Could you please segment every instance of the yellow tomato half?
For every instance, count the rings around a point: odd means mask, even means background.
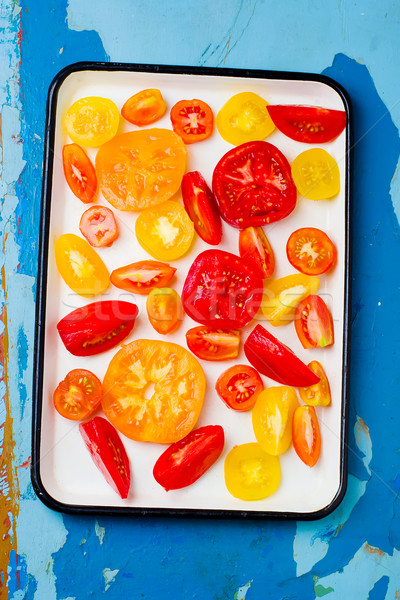
[[[252,420],[254,432],[257,440],[260,445],[268,454],[279,455],[287,451],[292,441],[292,420],[294,411],[299,405],[296,393],[293,388],[286,386],[269,387],[262,391],[258,397],[252,412]]]
[[[331,198],[337,195],[340,190],[340,174],[338,166],[335,160],[327,151],[320,148],[313,148],[303,152],[295,158],[292,164],[292,176],[299,193],[306,198],[313,200],[318,200]]]
[[[298,304],[309,295],[317,292],[319,285],[319,278],[299,273],[274,280],[265,287],[263,297],[262,306],[262,310],[267,320],[274,326],[280,326],[288,324],[293,320],[295,310]]]
[[[90,147],[97,147],[112,139],[116,134],[118,129],[120,117],[118,109],[114,102],[106,98],[98,97],[86,97],[75,102],[68,110],[64,118],[64,122],[66,130],[72,141],[83,146]]]
[[[266,108],[268,104],[264,99],[257,94],[250,92],[243,92],[233,96],[222,108],[217,115],[216,120],[216,126],[222,138],[229,143],[236,145],[251,141],[263,140],[274,131],[275,126]]]
[[[275,492],[279,486],[280,482],[281,474],[279,458],[266,453],[258,443],[248,443],[236,446],[230,451],[226,457],[224,465],[225,482],[227,488],[231,495],[237,498],[248,501],[262,500]]]

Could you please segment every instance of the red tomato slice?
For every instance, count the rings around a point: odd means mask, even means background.
[[[183,202],[190,219],[194,222],[194,227],[199,236],[206,242],[211,245],[218,245],[222,238],[222,226],[220,217],[214,196],[203,177],[198,170],[184,174],[181,185]]]
[[[110,486],[124,499],[128,496],[130,485],[130,470],[129,459],[123,444],[115,428],[105,419],[98,416],[89,421],[79,424],[79,431],[88,449],[95,464],[101,472]]]
[[[313,385],[321,379],[310,369],[294,354],[292,350],[282,343],[265,329],[265,328],[258,324],[249,335],[244,345],[245,354],[250,363],[254,366],[257,371],[276,381],[285,385],[297,387],[303,387]]]
[[[317,415],[314,407],[310,406],[299,406],[295,411],[293,415],[292,436],[294,449],[301,460],[307,465],[311,467],[315,465],[319,458],[321,449],[321,437]]]
[[[334,264],[336,260],[336,249],[333,243],[327,235],[318,228],[302,228],[293,232],[289,238],[286,247],[287,257],[292,266],[302,273],[309,275],[319,275],[324,273],[330,269]]]
[[[122,301],[98,301],[77,309],[68,314],[57,324],[57,328],[64,345],[70,353],[76,356],[89,356],[104,352],[114,347],[127,337],[133,328],[138,312],[137,306],[133,303]]]
[[[216,329],[211,327],[200,326],[190,329],[186,334],[186,338],[188,347],[199,359],[214,361],[219,361],[237,358],[239,353],[240,339],[240,331]]]
[[[289,163],[280,150],[270,143],[263,141],[256,141],[243,144],[227,152],[220,160],[215,168],[213,175],[212,187],[223,219],[233,226],[241,229],[251,226],[259,226],[277,221],[289,215],[295,207],[297,198],[297,191],[291,175],[291,169]]]
[[[64,417],[73,420],[81,420],[86,418],[100,405],[102,398],[102,385],[99,379],[90,371],[82,369],[74,369],[67,374],[64,380],[59,383],[53,395],[53,400],[56,410]]]
[[[90,203],[93,199],[97,186],[97,180],[94,167],[84,150],[77,144],[74,143],[63,146],[63,167],[66,180],[73,194],[79,198],[83,203]]]
[[[190,268],[183,287],[182,296],[182,302],[186,313],[197,322],[212,327],[217,327],[223,329],[237,329],[243,327],[251,321],[259,309],[262,300],[263,288],[263,282],[257,271],[246,261],[230,253],[220,250],[206,250],[197,257]]]
[[[287,136],[294,140],[305,143],[319,144],[328,142],[334,139],[342,132],[346,125],[346,115],[345,111],[326,109],[321,107],[290,105],[268,105],[267,109],[272,120],[277,128]]]
[[[262,228],[260,227],[248,227],[240,231],[239,236],[239,253],[241,257],[252,262],[252,263],[260,272],[263,279],[269,278],[273,275],[275,268],[275,260],[273,251],[269,242]]]
[[[320,296],[314,295],[310,295],[297,306],[294,319],[296,331],[300,341],[304,348],[310,348],[325,347],[334,344],[334,329],[332,316],[325,302]]]
[[[192,484],[196,481],[215,463],[221,454],[224,446],[224,429],[219,425],[208,425],[192,431],[185,437],[179,441],[172,444],[158,459],[154,466],[153,473],[154,477],[159,484],[164,487],[166,491],[183,488]]]
[[[111,246],[114,241],[118,238],[119,233],[117,224],[113,213],[111,209],[98,205],[91,207],[83,213],[80,221],[79,228],[81,232],[90,244],[92,246],[97,248],[102,247]]]
[[[119,268],[113,271],[110,276],[111,283],[118,288],[134,293],[142,295],[148,295],[153,288],[164,287],[171,280],[177,270],[168,264],[151,260],[147,260],[130,264]]]
[[[264,387],[261,378],[255,369],[247,365],[236,365],[223,372],[217,380],[215,388],[220,397],[228,407],[240,412],[248,411],[253,408],[258,396]]]
[[[191,100],[181,100],[173,106],[170,113],[170,117],[174,132],[179,135],[186,144],[197,142],[209,138],[213,130],[213,112],[209,105],[202,101],[197,99]]]

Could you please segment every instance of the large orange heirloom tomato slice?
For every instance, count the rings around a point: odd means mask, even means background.
[[[262,310],[267,320],[275,327],[285,325],[293,321],[296,307],[300,302],[310,294],[314,294],[318,290],[319,284],[319,278],[301,274],[295,274],[277,279],[271,282],[264,288],[264,292],[262,306]]]
[[[176,344],[154,340],[139,339],[123,347],[111,360],[103,381],[103,398],[102,405],[105,415],[121,433],[134,440],[164,443],[172,443],[185,437],[193,428],[199,416],[203,403],[206,383],[203,371],[197,360],[184,348]],[[148,391],[153,385],[155,390],[152,394]]]
[[[241,92],[230,98],[218,113],[216,119],[216,126],[222,138],[229,143],[235,145],[239,145],[246,142],[258,140],[263,140],[274,131],[275,126],[268,112],[266,107],[268,103],[261,97],[257,94],[252,92]]]
[[[287,451],[292,441],[292,419],[295,410],[299,405],[296,393],[293,388],[286,386],[281,386],[277,387],[271,387],[264,390],[259,394],[252,412],[252,420],[254,432],[257,440],[261,447],[268,453],[274,455],[279,455]]]
[[[120,118],[118,109],[114,102],[109,99],[100,97],[86,97],[75,102],[68,110],[64,118],[64,123],[68,134],[73,142],[88,147],[98,147],[113,138],[117,132]]]
[[[165,129],[150,128],[121,134],[100,148],[96,156],[95,166],[99,186],[106,200],[119,210],[141,211],[149,206],[163,203],[174,195],[179,189],[185,169],[186,161],[186,148],[181,138],[172,131]]]
[[[321,435],[317,415],[314,406],[299,406],[295,411],[293,415],[293,428],[292,435],[294,448],[300,459],[307,465],[311,467],[315,465],[319,458],[321,449]]]
[[[291,167],[292,176],[298,191],[306,198],[313,200],[329,199],[337,195],[340,190],[340,174],[338,166],[335,160],[326,150],[319,148],[313,148],[300,153],[294,160]]]
[[[166,104],[159,89],[145,89],[130,97],[124,104],[121,110],[121,114],[126,120],[135,125],[140,126],[151,124],[161,118],[166,113]]]
[[[247,443],[236,446],[230,451],[226,457],[224,466],[225,484],[230,494],[236,498],[248,501],[252,501],[261,500],[271,495],[278,489],[281,478],[281,472],[279,458],[265,452],[258,443]]]
[[[320,381],[317,383],[308,387],[301,387],[298,389],[301,399],[306,405],[315,406],[328,406],[331,402],[331,394],[329,381],[321,364],[318,361],[314,360],[307,365],[316,375],[320,377]]]

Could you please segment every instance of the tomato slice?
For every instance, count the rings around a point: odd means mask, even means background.
[[[225,484],[230,494],[235,497],[247,501],[252,501],[261,500],[271,495],[278,489],[281,478],[281,472],[279,458],[266,453],[258,443],[247,443],[236,446],[230,451],[226,457],[224,466],[225,478]]]
[[[179,135],[186,144],[190,144],[207,139],[212,134],[213,128],[213,114],[212,110],[208,104],[198,99],[191,100],[182,100],[176,103],[172,108],[170,113],[170,117],[174,131]]]
[[[293,446],[300,459],[308,466],[313,467],[317,462],[319,458],[321,449],[321,435],[317,415],[314,406],[299,406],[295,411],[293,415],[293,429],[292,433],[293,441]]]
[[[284,385],[299,387],[303,387],[311,385],[319,381],[319,377],[314,373],[294,354],[292,350],[282,343],[265,329],[265,328],[258,324],[249,335],[244,345],[245,354],[247,358],[257,371],[278,382]]]
[[[198,171],[194,171],[184,174],[182,181],[182,197],[185,208],[190,218],[194,222],[194,227],[198,235],[206,242],[211,245],[218,245],[222,238],[222,226],[220,217],[214,196],[203,177]]]
[[[294,105],[267,105],[268,112],[272,120],[278,129],[287,136],[294,140],[305,143],[311,143],[316,144],[329,142],[334,139],[342,132],[346,125],[346,115],[345,111],[322,108],[322,107]]]
[[[331,269],[336,260],[336,248],[326,233],[316,228],[311,227],[299,229],[293,232],[289,238],[286,247],[287,257],[292,266],[304,274],[313,275],[320,275]]]
[[[155,258],[166,260],[175,260],[186,254],[192,243],[194,235],[194,226],[187,213],[181,205],[174,201],[168,201],[159,206],[148,208],[142,212],[136,220],[135,227],[136,235],[139,242],[144,249]]]
[[[197,322],[212,327],[217,327],[223,329],[237,329],[243,327],[251,321],[259,309],[262,298],[263,282],[258,272],[245,260],[227,252],[213,249],[205,251],[198,256],[190,268],[183,287],[182,296],[182,302],[186,313]]]
[[[259,226],[277,221],[289,215],[295,207],[297,198],[297,192],[291,175],[290,166],[286,158],[278,148],[268,142],[260,141],[256,141],[243,144],[227,152],[220,160],[215,168],[213,175],[212,187],[223,219],[233,226],[241,229],[251,226]]]
[[[159,333],[163,335],[170,333],[175,330],[183,318],[183,310],[180,298],[176,291],[171,288],[153,288],[147,298],[146,307],[149,320],[154,329]]]
[[[275,260],[272,248],[262,228],[260,227],[248,227],[240,231],[239,236],[239,253],[241,257],[252,262],[251,263],[260,271],[263,279],[269,278],[273,275],[275,268]]]
[[[261,447],[269,454],[274,455],[278,455],[282,454],[288,450],[292,441],[292,420],[295,409],[299,406],[299,404],[295,390],[291,387],[285,386],[270,387],[261,392],[256,401],[252,414],[252,421],[254,433],[257,440]]]
[[[318,361],[314,360],[307,365],[314,373],[320,377],[320,381],[312,386],[306,387],[300,387],[299,390],[300,397],[305,404],[312,406],[328,406],[331,402],[331,395],[329,382],[325,372],[321,364]]]
[[[194,427],[201,411],[205,393],[205,376],[199,363],[187,350],[176,344],[162,341],[140,339],[126,345],[112,358],[103,381],[103,397],[102,406],[105,414],[120,432],[133,440],[163,443],[172,443],[185,437]],[[150,392],[153,383],[155,392]]]
[[[180,441],[174,443],[162,453],[154,465],[153,474],[156,481],[168,491],[189,486],[199,479],[219,458],[223,450],[225,438],[223,428],[219,425],[208,425],[192,431]]]
[[[91,203],[95,194],[97,186],[97,180],[95,170],[91,161],[83,149],[76,143],[64,145],[62,152],[63,158],[63,167],[66,180],[68,185],[75,196],[85,203]]]
[[[306,198],[313,200],[329,199],[337,195],[340,190],[340,174],[338,166],[334,158],[326,151],[320,148],[313,148],[303,152],[296,157],[292,164],[292,176],[299,193]]]
[[[218,113],[216,119],[216,126],[222,138],[229,143],[236,145],[251,141],[259,140],[263,140],[271,134],[275,128],[274,124],[266,109],[267,103],[262,97],[252,92],[241,92],[230,98]]]
[[[262,311],[266,318],[274,327],[283,326],[293,321],[296,307],[300,302],[310,294],[314,294],[318,290],[319,284],[319,278],[302,274],[295,274],[280,278],[268,283],[264,289],[264,293],[262,305]]]
[[[113,242],[117,239],[119,235],[118,227],[113,213],[109,208],[98,205],[89,208],[89,209],[84,212],[80,220],[79,229],[92,247],[104,247],[111,246]]]
[[[75,102],[68,110],[64,118],[64,122],[66,130],[73,142],[88,147],[97,147],[105,143],[110,140],[116,135],[119,125],[120,118],[118,109],[114,102],[109,99],[100,97],[86,97]]]
[[[134,293],[145,295],[149,294],[152,289],[163,287],[172,279],[177,269],[168,264],[156,261],[148,260],[136,262],[116,269],[110,275],[111,283],[118,288]]]
[[[260,393],[263,389],[263,383],[257,371],[248,365],[235,365],[227,370],[218,377],[215,388],[220,397],[228,407],[239,412],[249,411],[253,407]]]
[[[85,419],[100,405],[102,398],[102,385],[99,379],[90,371],[83,369],[74,369],[67,374],[63,381],[59,383],[53,395],[53,399],[54,405],[59,414],[66,418],[73,420],[80,420]]]
[[[325,302],[320,296],[314,295],[310,295],[301,302],[296,309],[295,318],[295,324],[296,332],[303,347],[308,348],[326,347],[334,344],[334,329],[332,316]]]
[[[115,428],[104,418],[98,416],[84,423],[79,423],[79,431],[88,449],[95,464],[102,474],[107,482],[122,499],[127,498],[130,486],[130,469],[129,460],[124,446]]]
[[[186,334],[186,339],[188,347],[198,358],[211,361],[219,361],[237,358],[239,353],[240,339],[240,332],[233,330],[225,330],[202,326],[191,328]]]
[[[70,353],[76,356],[89,356],[104,352],[114,347],[127,337],[132,330],[139,310],[136,305],[127,301],[107,300],[95,302],[74,310],[64,317],[57,325],[58,332],[65,346]]]
[[[134,125],[141,126],[148,125],[160,119],[166,113],[166,104],[159,89],[145,89],[130,97],[124,104],[121,110],[122,117]]]

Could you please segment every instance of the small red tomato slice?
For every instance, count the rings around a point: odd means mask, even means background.
[[[240,332],[233,330],[225,330],[202,326],[191,328],[186,334],[186,339],[188,347],[198,358],[211,361],[219,361],[237,358],[239,352],[240,340]]]
[[[124,499],[128,496],[130,485],[130,469],[129,460],[124,446],[116,430],[108,420],[98,416],[89,421],[79,424],[79,431],[88,449],[95,464],[101,472],[109,485]]]
[[[199,236],[206,242],[211,245],[218,245],[222,238],[222,225],[216,202],[213,194],[203,177],[198,170],[184,174],[181,185],[183,202],[190,219],[194,222],[194,227]]]
[[[159,89],[147,89],[139,92],[128,99],[124,104],[121,110],[122,117],[131,123],[138,126],[142,126],[150,124],[161,118],[166,113],[166,104]]]
[[[139,310],[135,304],[124,301],[98,301],[77,309],[68,314],[57,324],[57,328],[64,345],[70,353],[76,356],[89,356],[104,352],[114,347],[127,337],[133,328]]]
[[[315,295],[311,295],[306,298],[297,306],[294,319],[296,331],[303,348],[310,348],[325,347],[334,344],[334,329],[332,316],[325,302],[320,296]]]
[[[321,364],[317,361],[313,360],[308,365],[309,368],[320,377],[320,381],[318,383],[308,387],[300,387],[298,391],[301,399],[305,404],[312,406],[328,406],[331,402],[331,394],[329,382],[325,372]]]
[[[299,406],[295,411],[293,415],[292,436],[294,449],[301,460],[307,465],[311,467],[315,465],[319,458],[321,449],[321,435],[317,415],[314,407],[310,406]]]
[[[223,372],[217,380],[215,388],[219,396],[229,408],[241,412],[247,411],[253,408],[258,396],[264,387],[261,378],[255,369],[247,365],[236,365]]]
[[[173,106],[170,113],[170,117],[174,132],[179,135],[186,144],[194,143],[208,138],[211,134],[213,130],[213,112],[209,105],[202,101],[197,99],[191,100],[181,100]]]
[[[292,266],[302,273],[309,275],[319,275],[324,273],[330,269],[334,264],[336,259],[336,250],[335,246],[326,233],[319,229],[318,228],[302,228],[293,232],[289,238],[286,247],[286,251],[288,259]]]
[[[90,371],[83,369],[74,369],[67,374],[64,380],[59,383],[53,395],[53,400],[56,410],[64,417],[73,420],[80,420],[85,419],[100,405],[102,398],[102,385],[100,380]]]
[[[133,263],[114,270],[110,276],[111,283],[118,288],[134,293],[142,295],[148,295],[153,288],[164,287],[172,278],[176,272],[176,268],[172,267],[168,264],[151,260],[146,260]]]
[[[94,166],[85,152],[78,144],[73,143],[64,146],[62,151],[63,157],[63,167],[66,180],[73,194],[83,202],[88,203],[92,202],[97,186],[97,180]]]
[[[80,221],[79,228],[81,232],[87,240],[91,246],[96,248],[101,247],[111,246],[114,241],[118,238],[119,233],[117,224],[113,213],[111,209],[98,205],[96,205],[86,210],[83,214]]]
[[[265,328],[258,324],[249,335],[244,345],[245,354],[247,358],[257,371],[278,382],[288,386],[301,387],[309,386],[319,381],[319,377],[314,373],[294,354],[292,350],[282,343],[265,329]]]
[[[172,444],[159,458],[154,466],[153,473],[154,477],[159,484],[164,487],[166,491],[183,488],[192,484],[200,478],[217,460],[221,454],[224,446],[224,429],[219,425],[208,425],[192,431],[185,437],[179,441]]]
[[[269,114],[276,127],[287,136],[294,140],[305,143],[319,144],[328,142],[334,139],[342,132],[346,125],[346,115],[345,111],[326,109],[321,107],[292,105],[268,105],[267,108]]]
[[[239,253],[241,257],[252,262],[252,263],[260,272],[264,280],[265,279],[269,278],[273,275],[275,268],[275,260],[273,251],[269,242],[262,228],[260,227],[248,227],[240,231],[239,236]]]

